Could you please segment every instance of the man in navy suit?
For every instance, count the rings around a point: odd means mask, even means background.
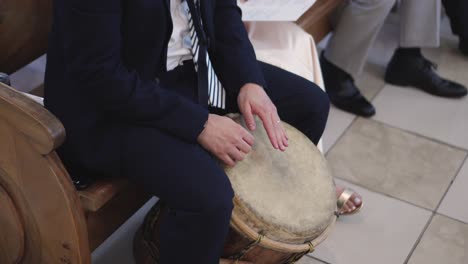
[[[54,0],[54,20],[49,46],[45,85],[45,106],[62,121],[67,131],[67,139],[58,152],[73,178],[82,175],[126,177],[142,185],[168,205],[169,213],[161,228],[161,264],[195,263],[200,264],[213,264],[218,262],[228,229],[232,208],[233,190],[222,168],[217,164],[217,158],[231,167],[251,150],[254,139],[248,131],[223,115],[230,112],[241,112],[251,130],[255,129],[253,115],[260,117],[274,148],[283,151],[288,146],[288,139],[279,120],[284,120],[299,129],[316,143],[322,135],[329,110],[329,99],[317,86],[304,79],[275,67],[257,61],[241,20],[241,14],[234,0],[201,0],[201,4],[190,11],[195,17],[199,17],[197,33],[200,47],[207,50],[214,69],[225,90],[226,107],[214,107],[199,98],[206,98],[209,89],[200,81],[204,77],[195,68],[191,50],[188,18],[182,0]]]

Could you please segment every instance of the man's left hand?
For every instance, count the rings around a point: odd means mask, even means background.
[[[274,148],[283,151],[288,147],[288,138],[279,117],[275,106],[263,88],[257,84],[247,83],[240,90],[237,101],[240,111],[244,118],[247,125],[250,130],[255,130],[255,124],[254,115],[258,115],[262,121],[263,125]]]

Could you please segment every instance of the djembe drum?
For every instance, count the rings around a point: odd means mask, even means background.
[[[257,129],[253,132],[255,143],[251,151],[242,162],[238,162],[236,166],[225,169],[235,191],[234,206],[231,222],[231,228],[224,249],[223,258],[232,259],[234,264],[238,261],[245,261],[257,264],[269,264],[294,263],[306,254],[312,252],[316,246],[324,240],[328,234],[336,219],[335,213],[336,205],[335,186],[325,159],[313,143],[305,136],[290,125],[283,123],[289,138],[289,146],[285,152],[281,152],[273,148],[261,123],[257,120]],[[165,210],[160,205],[156,205],[148,214],[143,225],[135,239],[134,247],[137,263],[142,264],[158,263],[159,254],[158,227]],[[246,127],[242,118],[235,116],[234,120]]]

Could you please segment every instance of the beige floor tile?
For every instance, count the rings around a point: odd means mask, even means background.
[[[459,220],[464,222],[468,224],[468,206],[467,208],[468,201],[468,197],[466,191],[468,187],[468,161],[466,161],[463,167],[455,180],[450,188],[441,205],[438,210],[440,213]]]
[[[319,261],[313,258],[308,256],[305,256],[299,260],[299,261],[295,263],[298,264],[323,264],[324,262]]]
[[[422,239],[418,245],[408,263],[411,264],[439,264],[443,263],[452,264],[464,264],[468,263],[468,224],[461,223],[457,221],[444,216],[436,215],[432,220]]]
[[[389,124],[449,143],[463,148],[468,149],[468,119],[467,115],[468,111],[468,98],[458,99],[448,99],[436,97],[415,89],[398,87],[388,85],[383,90],[376,98],[373,102],[377,109],[376,119]],[[439,65],[438,72],[443,76],[461,83],[468,86],[468,75],[466,70],[468,67],[468,59],[460,55],[457,49],[457,39],[451,34],[447,19],[442,22],[442,30],[441,47],[437,49],[425,49],[424,54],[430,59]]]
[[[342,178],[374,190],[412,203],[430,209],[435,209],[449,185],[450,181],[454,178],[466,155],[465,152],[385,125],[372,120],[358,119],[328,153],[328,160],[336,177]]]
[[[339,264],[402,264],[409,254],[416,241],[430,217],[431,213],[428,211],[383,195],[375,193],[343,181],[338,181],[336,183],[351,187],[360,193],[363,197],[365,205],[362,211],[358,214],[346,217],[341,217],[336,224],[330,236],[323,244],[319,245],[313,256],[328,263]]]
[[[340,110],[335,107],[332,107],[329,115],[327,126],[324,133],[324,151],[327,152],[330,148],[349,126],[355,118],[356,116],[350,113]],[[359,88],[364,96],[370,100],[376,96],[383,88],[385,84],[383,79],[385,67],[372,63],[368,63],[365,67],[363,74],[356,80],[356,84]]]
[[[391,125],[451,144],[468,150],[468,114],[468,97],[460,99],[449,99],[433,96],[412,88],[399,87],[387,85],[373,101],[377,111],[375,119]]]
[[[323,136],[323,142],[324,152],[326,153],[333,145],[349,126],[355,118],[355,115],[345,112],[336,108],[332,105],[326,127]]]

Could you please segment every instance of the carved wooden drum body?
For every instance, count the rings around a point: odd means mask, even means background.
[[[258,264],[268,264],[293,263],[306,254],[313,251],[315,247],[325,239],[335,221],[336,200],[334,183],[325,159],[313,143],[301,133],[290,125],[283,123],[289,138],[289,146],[285,152],[274,150],[261,123],[257,120],[257,129],[253,132],[255,143],[251,151],[245,159],[232,168],[225,168],[236,195],[234,199],[234,208],[231,221],[231,227],[224,250],[223,257],[234,261],[242,260]],[[151,249],[153,256],[144,258],[141,247],[157,247],[158,243],[142,243],[140,235],[135,242],[135,253],[140,263],[157,263],[157,249]],[[147,217],[143,233],[146,239],[153,240],[157,235],[157,225],[159,214],[155,208]],[[238,116],[233,119],[244,126],[243,119]]]

